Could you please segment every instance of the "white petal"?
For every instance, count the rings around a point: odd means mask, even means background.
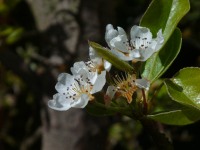
[[[88,78],[92,84],[93,85],[94,85],[98,77],[98,75],[97,71],[95,72],[89,72],[88,71],[87,76],[82,76],[87,78],[83,78],[85,79],[85,82]]]
[[[162,30],[160,29],[157,34],[156,40],[155,38],[154,41],[156,41],[155,51],[157,51],[162,47],[164,42],[164,38],[162,34]]]
[[[138,49],[143,46],[144,47],[148,46],[149,45],[148,43],[152,41],[152,34],[148,28],[137,26],[133,26],[131,29],[131,42],[136,49]]]
[[[78,62],[75,62],[73,66],[73,67],[70,68],[71,71],[73,75],[81,74],[79,73],[83,70],[81,69],[86,69],[87,70],[88,69],[84,62],[82,61]]]
[[[126,61],[128,61],[132,60],[132,55],[129,54],[131,53],[126,54],[126,55],[123,53],[114,49],[111,49],[111,52],[115,55],[120,59]]]
[[[112,64],[109,62],[105,60],[104,61],[104,69],[109,72],[111,68]]]
[[[89,96],[86,94],[82,94],[80,98],[78,100],[72,101],[74,102],[70,105],[73,107],[76,108],[83,108],[87,105],[89,100]]]
[[[149,48],[140,50],[141,57],[140,61],[145,61],[150,57],[162,47],[164,40],[163,36],[162,35],[162,30],[160,29],[157,34],[157,38],[156,39],[152,39],[151,44],[147,47]]]
[[[147,41],[151,41],[152,39],[152,34],[148,28],[134,25],[131,29],[130,33],[131,35],[131,39],[135,39],[136,37],[147,38]]]
[[[96,51],[90,46],[89,49],[89,53],[90,59],[96,59],[94,58],[99,57]]]
[[[138,88],[143,88],[147,90],[149,90],[150,84],[150,82],[148,80],[144,79],[136,79],[135,82],[136,86],[140,87]]]
[[[110,46],[110,42],[113,38],[117,36],[118,34],[117,30],[115,30],[111,24],[108,24],[106,27],[105,39],[109,46]]]
[[[149,48],[148,49],[140,50],[140,53],[141,57],[137,59],[140,61],[145,61],[152,56],[153,52],[154,54],[155,52],[153,49]]]
[[[102,65],[103,61],[104,60],[100,57],[96,57],[94,58],[90,61],[94,63],[94,65],[99,66],[97,65]]]
[[[127,42],[128,40],[126,36],[122,35],[118,35],[117,37],[113,38],[110,42],[111,48],[115,49],[122,52],[128,53],[129,52],[128,48],[129,46]]]
[[[60,111],[64,111],[67,110],[71,108],[71,101],[70,99],[66,99],[65,97],[58,93],[53,96],[53,100],[49,100],[48,102],[48,106],[52,109]]]
[[[164,38],[162,33],[162,29],[160,29],[157,34],[157,38],[156,38],[158,42],[159,44],[160,42],[160,44],[164,42]]]
[[[116,87],[114,86],[108,86],[106,93],[106,94],[111,100],[113,98],[116,92]]]
[[[101,91],[104,86],[106,82],[106,71],[102,71],[100,75],[98,75],[96,80],[91,91],[91,94],[93,94],[97,92]]]
[[[119,27],[117,27],[118,31],[118,35],[122,35],[126,36],[126,33],[123,28]]]
[[[60,82],[58,82],[55,86],[55,88],[57,91],[58,92],[61,94],[66,93],[67,89],[68,86],[63,84]]]
[[[71,75],[66,73],[61,73],[58,77],[58,81],[56,85],[55,84],[55,89],[60,93],[62,93],[60,94],[66,93],[67,88],[71,86],[69,85],[72,85],[76,82],[74,78],[75,77]]]
[[[141,56],[140,51],[137,49],[135,49],[131,51],[130,50],[129,57],[131,57],[131,61],[132,60],[136,58],[140,58]]]
[[[70,86],[70,85],[74,85],[76,82],[74,76],[71,75],[66,73],[63,73],[59,75],[57,85],[56,83],[55,88],[59,93],[63,94],[64,92],[66,95],[67,88],[71,87]]]
[[[57,79],[58,81],[59,82],[63,84],[65,84],[74,79],[75,78],[71,75],[67,73],[62,73],[60,74],[59,75]]]
[[[109,31],[114,29],[112,24],[107,24],[106,29],[106,31]]]

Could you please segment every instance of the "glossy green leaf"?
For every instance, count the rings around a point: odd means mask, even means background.
[[[165,84],[167,88],[168,93],[173,100],[184,105],[189,106],[192,108],[200,110],[200,68],[185,68],[181,70],[170,80],[165,80]]]
[[[89,42],[89,45],[96,50],[98,54],[106,60],[108,61],[114,66],[120,70],[128,72],[132,72],[133,71],[133,67],[126,62],[122,60],[121,60],[109,51],[109,50],[94,42]]]
[[[159,91],[154,98],[152,103],[155,105],[153,110],[148,117],[152,119],[160,122],[165,124],[174,125],[185,125],[193,123],[198,120],[200,119],[200,111],[197,109],[186,106],[176,102],[175,100],[174,102],[168,94],[166,86],[162,86]],[[156,86],[154,84],[158,84],[156,83],[155,82],[152,86]]]
[[[151,81],[152,82],[156,79],[160,77],[169,67],[177,56],[179,54],[181,46],[182,41],[181,34],[180,30],[177,28],[172,35],[164,47],[157,53],[156,53],[145,62],[142,66],[142,71],[141,69],[142,74],[142,78],[143,77]]]
[[[149,115],[147,116],[150,118],[165,124],[174,125],[185,125],[193,123],[196,121],[198,121],[200,118],[200,111],[196,109],[187,107],[181,107],[183,108],[178,108],[175,110],[168,111],[164,112],[160,112],[155,114]]]
[[[189,0],[153,0],[152,2],[143,16],[140,23],[141,26],[147,27],[150,29],[154,36],[155,36],[159,29],[162,29],[165,41],[166,43],[170,36],[172,34],[178,23],[185,14],[189,11],[190,7]]]

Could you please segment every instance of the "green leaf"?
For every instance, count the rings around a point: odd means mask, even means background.
[[[166,86],[162,86],[159,91],[156,95],[151,101],[155,106],[153,110],[148,117],[152,119],[160,122],[165,124],[174,125],[185,125],[193,123],[198,120],[200,119],[200,112],[198,109],[189,107],[176,102],[177,101],[172,100],[168,94]],[[151,85],[154,86],[158,83],[154,82],[155,85]]]
[[[181,70],[170,80],[165,80],[165,85],[166,85],[169,96],[175,101],[179,103],[190,107],[196,109],[200,110],[200,68],[185,68]]]
[[[152,2],[143,16],[140,22],[140,25],[149,28],[153,34],[155,36],[159,29],[162,29],[165,41],[166,43],[170,36],[172,34],[178,23],[185,14],[189,11],[190,7],[189,0],[153,0]]]
[[[132,72],[133,71],[133,67],[126,62],[121,60],[109,51],[109,50],[94,42],[89,42],[89,45],[96,50],[97,53],[106,60],[110,62],[113,65],[120,70],[128,72]]]
[[[147,79],[151,81],[152,82],[158,78],[167,70],[179,53],[180,51],[182,41],[181,34],[180,30],[177,28],[172,35],[164,47],[157,53],[156,53],[152,56],[144,63],[143,63],[141,71],[142,73],[141,72],[142,77]]]
[[[161,112],[150,115],[148,115],[148,117],[155,120],[165,124],[174,125],[185,125],[193,123],[196,121],[198,121],[200,118],[200,111],[196,109],[187,107],[181,107],[183,108],[178,108],[175,110],[167,111],[165,112]]]
[[[172,63],[178,54],[180,50],[181,42],[181,36],[180,31],[176,30],[175,29],[178,23],[185,14],[189,11],[190,7],[189,1],[187,0],[153,0],[149,7],[142,18],[140,24],[142,26],[148,27],[155,37],[159,29],[162,29],[164,38],[164,46],[160,51],[159,53],[156,53],[151,57],[143,64],[141,73],[143,77],[148,79],[152,82],[163,74],[168,68]]]

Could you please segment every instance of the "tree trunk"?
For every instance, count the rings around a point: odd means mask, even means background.
[[[42,53],[48,54],[50,57],[56,54],[67,66],[66,70],[70,71],[69,68],[76,60],[74,59],[85,60],[88,58],[88,40],[96,41],[97,42],[102,40],[102,37],[100,17],[100,7],[106,3],[106,1],[95,0],[95,2],[91,0],[82,0],[84,1],[76,0],[27,0],[35,17],[37,29],[42,33]],[[93,149],[100,150],[105,149],[106,145],[106,136],[109,123],[106,118],[94,118],[85,113],[85,111],[81,109],[71,109],[64,112],[60,112],[49,109],[46,105],[47,101],[52,97],[52,88],[53,75],[57,76],[60,71],[53,69],[45,75],[52,74],[52,76],[44,76],[44,80],[41,80],[44,86],[42,90],[47,91],[42,95],[44,106],[41,111],[42,124],[43,128],[42,133],[42,150],[95,150]],[[106,17],[109,17],[108,13]],[[48,84],[50,80],[51,84]]]

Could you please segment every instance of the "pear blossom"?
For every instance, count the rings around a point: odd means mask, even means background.
[[[84,74],[82,74],[78,75],[78,74],[74,76],[67,73],[61,73],[58,77],[58,81],[55,87],[55,88],[58,92],[53,97],[53,99],[48,102],[48,106],[53,109],[56,110],[62,111],[70,109],[71,107],[78,108],[84,108],[88,103],[90,101],[94,99],[93,94],[100,91],[103,87],[106,81],[105,79],[106,71],[102,72],[99,76],[97,73],[91,74],[87,74],[86,70],[82,69],[78,70]],[[85,75],[84,72],[86,73]],[[86,75],[91,75],[89,76]]]
[[[102,58],[98,56],[96,52],[90,46],[89,51],[90,61],[86,62],[81,61],[77,62],[74,63],[73,67],[70,68],[72,73],[72,75],[71,75],[67,73],[61,73],[58,77],[58,81],[55,87],[55,89],[59,92],[53,96],[53,99],[48,102],[49,107],[56,110],[60,110],[61,111],[70,109],[71,107],[80,108],[84,108],[88,103],[88,101],[92,100],[95,98],[91,95],[102,90],[103,86],[104,86],[106,81],[105,77],[106,75],[106,71],[109,71],[111,67],[111,64]]]
[[[161,29],[157,32],[157,36],[156,38],[152,38],[152,34],[148,28],[144,27],[136,26],[136,25],[132,27],[131,30],[130,35],[131,33],[131,43],[135,50],[139,51],[140,55],[140,58],[137,58],[138,61],[146,61],[150,56],[151,58],[152,54],[156,52],[162,47],[164,40]]]
[[[97,92],[101,90],[103,87],[106,81],[105,77],[106,73],[106,71],[105,70],[100,72],[99,74],[97,69],[96,71],[94,68],[87,67],[89,66],[84,62],[80,61],[81,62],[76,62],[72,68],[71,66],[71,71],[75,78],[78,78],[79,81],[80,79],[79,77],[81,76],[81,81],[86,81],[86,82],[91,84]]]
[[[73,67],[71,67],[71,71],[73,75],[85,74],[85,72],[92,73],[90,74],[95,73],[101,74],[101,72],[107,70],[105,71],[109,71],[110,70],[112,65],[111,64],[111,63],[98,56],[98,55],[92,47],[91,48],[90,46],[89,51],[90,60],[86,62],[81,61],[77,62],[74,63]]]
[[[157,38],[152,38],[152,34],[148,28],[144,27],[136,26],[132,26],[130,34],[131,38],[129,41],[126,34],[123,28],[119,27],[118,26],[118,30],[115,30],[111,24],[108,24],[106,27],[105,39],[107,43],[110,48],[112,53],[119,57],[121,59],[127,61],[133,60],[142,61],[146,61],[152,54],[156,52],[161,48],[164,41],[164,39],[162,35],[162,30],[160,29],[157,34]]]
[[[129,61],[135,58],[139,58],[140,56],[140,55],[139,51],[134,49],[131,44],[130,44],[126,34],[123,28],[119,27],[118,26],[118,30],[114,29],[112,25],[110,24],[109,23],[106,27],[105,39],[107,43],[111,50],[111,52],[117,56],[121,59],[127,61]]]
[[[149,90],[150,84],[147,80],[143,79],[136,79],[136,76],[134,74],[132,75],[129,74],[125,76],[127,77],[123,77],[115,76],[117,77],[113,79],[114,81],[114,85],[112,85],[107,88],[106,95],[111,99],[116,95],[114,94],[118,93],[118,95],[126,98],[129,104],[130,103],[132,102],[132,97],[134,92],[139,88]]]

